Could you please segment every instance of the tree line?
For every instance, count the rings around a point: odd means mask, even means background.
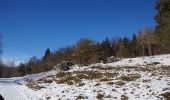
[[[155,20],[157,24],[155,28],[144,28],[135,33],[132,37],[126,37],[107,38],[100,42],[94,40],[89,38],[83,38],[77,41],[76,45],[68,46],[63,48],[59,48],[59,49],[53,52],[51,52],[49,48],[46,50],[43,57],[39,59],[35,56],[31,58],[30,59],[27,63],[22,63],[16,67],[7,67],[1,63],[0,68],[0,77],[4,77],[21,76],[28,74],[36,73],[45,71],[50,70],[55,66],[60,63],[64,60],[73,62],[74,64],[85,65],[89,65],[89,64],[101,62],[102,60],[108,58],[106,57],[114,56],[118,58],[127,58],[141,56],[148,56],[162,54],[166,54],[170,53],[170,1],[168,0],[159,0],[156,4],[155,8],[157,9],[157,15],[155,16]]]

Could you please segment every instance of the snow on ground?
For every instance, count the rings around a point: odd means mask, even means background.
[[[100,65],[107,66],[132,66],[145,65],[150,64],[156,62],[158,62],[162,65],[170,65],[170,54],[166,55],[164,55],[150,56],[147,57],[147,56],[144,57],[132,58],[123,59],[117,62],[113,63],[106,64],[102,64]]]
[[[22,77],[9,78],[5,79],[0,79],[0,94],[7,100],[68,100],[66,99],[74,100],[78,99],[89,100],[96,100],[100,99],[109,100],[167,100],[165,99],[170,93],[170,55],[161,55],[157,56],[145,57],[133,58],[123,59],[119,61],[113,63],[105,64],[95,64],[88,66],[81,67],[75,66],[71,70],[64,72],[51,71],[38,74],[29,75]]]
[[[13,87],[18,84],[13,84],[9,83],[11,84],[4,83],[0,83],[0,94],[2,95],[5,100],[13,100],[15,97],[15,100],[24,100],[27,98],[23,98],[25,97],[19,93],[21,92],[17,92],[17,90]]]
[[[51,71],[49,71],[36,74],[28,75],[27,75],[23,77],[6,78],[0,78],[0,95],[2,95],[3,96],[5,100],[29,100],[29,98],[25,97],[29,94],[25,93],[26,89],[23,87],[27,87],[25,85],[21,85],[23,84],[28,80],[34,80],[38,79],[42,77],[45,77],[50,75],[54,75],[58,72],[55,70],[55,71],[53,70]],[[21,91],[22,90],[24,91]]]

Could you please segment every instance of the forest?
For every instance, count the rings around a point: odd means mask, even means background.
[[[135,33],[130,37],[107,37],[101,42],[95,40],[90,38],[82,38],[77,41],[75,45],[65,46],[67,47],[57,49],[57,50],[53,52],[48,48],[47,49],[42,57],[40,58],[33,56],[28,62],[22,63],[15,67],[11,65],[11,66],[4,65],[1,61],[0,68],[0,77],[8,77],[21,76],[29,74],[37,73],[46,71],[51,70],[55,66],[64,60],[65,61],[70,61],[74,63],[75,64],[83,65],[87,65],[100,62],[107,57],[114,56],[118,58],[129,58],[141,56],[149,56],[163,54],[169,54],[170,52],[170,0],[160,0],[155,4],[155,8],[157,11],[157,13],[154,18],[157,24],[154,28],[147,27],[142,29],[139,29],[139,31]]]

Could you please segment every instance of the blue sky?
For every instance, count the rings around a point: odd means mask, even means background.
[[[88,37],[100,41],[108,37],[110,38],[118,36],[126,36],[130,37],[133,33],[137,32],[140,28],[147,27],[154,27],[155,23],[153,18],[156,13],[154,7],[156,0],[0,0],[0,34],[2,35],[3,49],[3,60],[15,60],[19,62],[27,60],[29,57],[33,56],[42,57],[46,48],[50,48],[51,50],[55,50],[60,47],[62,47],[73,44],[79,39],[83,37]]]

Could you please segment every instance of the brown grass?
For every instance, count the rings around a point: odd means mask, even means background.
[[[140,78],[141,78],[140,74],[129,74],[126,76],[121,76],[120,79],[124,81],[134,81]]]
[[[84,99],[84,97],[80,95],[76,97],[78,98],[75,100],[80,100]]]
[[[95,86],[97,86],[102,85],[100,83],[96,83]]]
[[[119,81],[114,84],[121,86],[124,86],[126,83],[122,81]]]
[[[75,77],[71,76],[66,76],[68,77],[61,78],[55,81],[59,84],[64,84],[73,85],[81,82],[81,80]]]
[[[51,97],[46,97],[46,100],[50,100]]]
[[[103,82],[111,81],[112,80],[107,78],[103,78],[98,81]]]
[[[103,94],[99,93],[98,93],[96,97],[97,99],[102,100],[102,98],[105,96]]]
[[[108,85],[113,85],[115,83],[113,82],[107,82]]]
[[[27,87],[31,89],[37,91],[35,90],[40,90],[42,88],[46,88],[43,86],[38,85],[35,81],[28,81],[26,84]]]
[[[57,72],[56,77],[61,78],[66,77],[72,74],[70,73],[72,72],[62,72],[62,71],[58,73]]]
[[[124,95],[122,95],[121,98],[121,100],[128,100],[129,97],[128,97]]]
[[[145,79],[141,81],[144,83],[148,83],[152,81],[149,79]]]
[[[161,96],[164,96],[162,97],[166,98],[166,100],[170,100],[170,92],[164,92],[166,93],[162,93]]]
[[[115,68],[116,67],[112,67],[108,66],[106,67],[100,66],[92,66],[91,69],[92,69],[105,70],[114,70]]]
[[[117,76],[117,73],[103,73],[95,71],[77,71],[73,72],[60,72],[56,75],[57,79],[56,82],[59,84],[64,84],[73,85],[81,82],[82,79],[92,80],[95,79],[100,79],[102,81],[110,81],[112,77],[113,78],[116,74]]]

